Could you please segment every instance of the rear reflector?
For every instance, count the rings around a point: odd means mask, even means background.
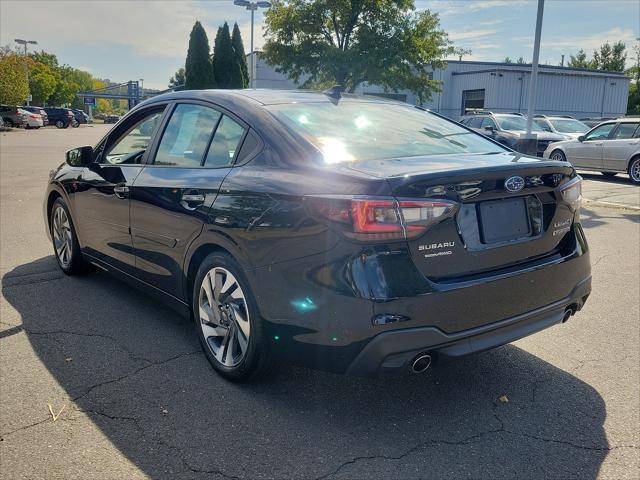
[[[423,233],[432,225],[452,216],[457,210],[457,203],[444,200],[423,200],[363,197],[315,197],[308,197],[317,212],[327,219],[339,225],[343,234],[350,238],[367,241],[404,239],[416,237]]]

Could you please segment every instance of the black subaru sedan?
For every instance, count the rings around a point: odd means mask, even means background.
[[[47,227],[60,268],[67,274],[79,274],[93,264],[165,301],[192,319],[207,358],[220,374],[235,381],[264,373],[274,358],[356,375],[407,370],[423,372],[433,363],[493,348],[562,322],[581,309],[591,290],[588,248],[580,222],[581,180],[569,163],[526,157],[439,115],[409,105],[345,95],[334,89],[325,93],[248,90],[184,91],[158,96],[135,107],[94,147],[85,146],[69,151],[65,163],[52,172],[44,200]]]

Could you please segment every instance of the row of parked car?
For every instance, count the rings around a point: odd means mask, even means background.
[[[533,119],[533,129],[537,137],[537,156],[559,160],[568,161],[580,169],[602,172],[606,176],[614,176],[618,173],[628,173],[632,183],[640,184],[640,117],[628,117],[616,119],[588,119],[587,123],[566,115],[553,116],[535,115]],[[517,151],[519,149],[521,136],[526,130],[527,117],[520,113],[495,113],[488,111],[476,111],[463,116],[460,121],[464,125]]]
[[[10,127],[39,128],[49,125],[53,125],[59,128],[78,127],[79,125],[88,123],[89,119],[88,115],[81,110],[58,107],[18,106],[0,105],[0,115],[5,126]]]

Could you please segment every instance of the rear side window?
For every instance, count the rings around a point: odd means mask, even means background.
[[[212,108],[190,104],[180,104],[174,110],[161,139],[155,159],[154,164],[165,166],[196,167],[201,166],[203,158],[212,135],[222,115]]]
[[[244,135],[244,128],[225,114],[222,118],[209,148],[205,162],[205,167],[223,167],[231,164],[235,156],[235,154]]]
[[[633,138],[639,124],[637,123],[620,123],[618,127],[613,134],[612,139],[629,139]]]

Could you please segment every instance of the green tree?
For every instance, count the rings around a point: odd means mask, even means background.
[[[427,10],[416,13],[413,0],[319,0],[312,2],[305,0],[274,0],[270,9],[266,12],[265,31],[267,38],[263,51],[263,59],[296,81],[305,76],[303,87],[323,87],[338,83],[351,93],[363,82],[379,85],[388,90],[408,89],[414,92],[420,102],[428,100],[433,91],[439,90],[439,82],[429,79],[429,68],[442,68],[447,64],[443,59],[455,51],[445,32],[440,28],[438,15]]]
[[[503,63],[512,64],[513,62],[513,60],[509,57],[507,55],[503,61]]]
[[[520,56],[516,61],[517,64],[526,64],[526,62],[522,56]]]
[[[215,80],[211,63],[209,42],[205,31],[200,22],[196,21],[191,32],[188,51],[185,66],[185,89],[201,89],[214,88],[215,84]]]
[[[627,115],[640,115],[640,39],[633,48],[635,65],[626,70],[625,69],[625,74],[632,79],[629,86],[629,92],[627,110]]]
[[[21,105],[27,98],[29,94],[29,86],[26,75],[26,70],[28,59],[8,49],[2,49],[0,52],[0,103],[11,105]]]
[[[582,49],[580,49],[575,56],[570,54],[570,58],[567,64],[568,67],[577,68],[595,68],[592,61],[588,60],[586,52]]]
[[[242,77],[242,88],[247,88],[249,85],[249,78],[248,69],[245,52],[240,30],[237,23],[234,23],[234,26],[231,39],[235,57],[236,57],[236,62],[239,64]]]
[[[605,42],[600,48],[599,50],[594,51],[593,62],[595,64],[595,68],[602,70],[615,71],[620,72],[624,71],[627,56],[625,50],[625,43],[619,41],[612,45],[608,42]]]
[[[49,65],[34,61],[31,66],[29,73],[29,87],[33,105],[46,105],[50,96],[54,93],[58,79],[55,72]]]
[[[226,89],[235,88],[243,88],[243,80],[240,66],[237,60],[233,47],[228,24],[224,22],[223,26],[219,28],[215,42],[213,60],[213,66],[217,87]]]
[[[172,88],[176,91],[183,90],[186,82],[185,73],[185,69],[180,67],[170,79],[167,87]]]

